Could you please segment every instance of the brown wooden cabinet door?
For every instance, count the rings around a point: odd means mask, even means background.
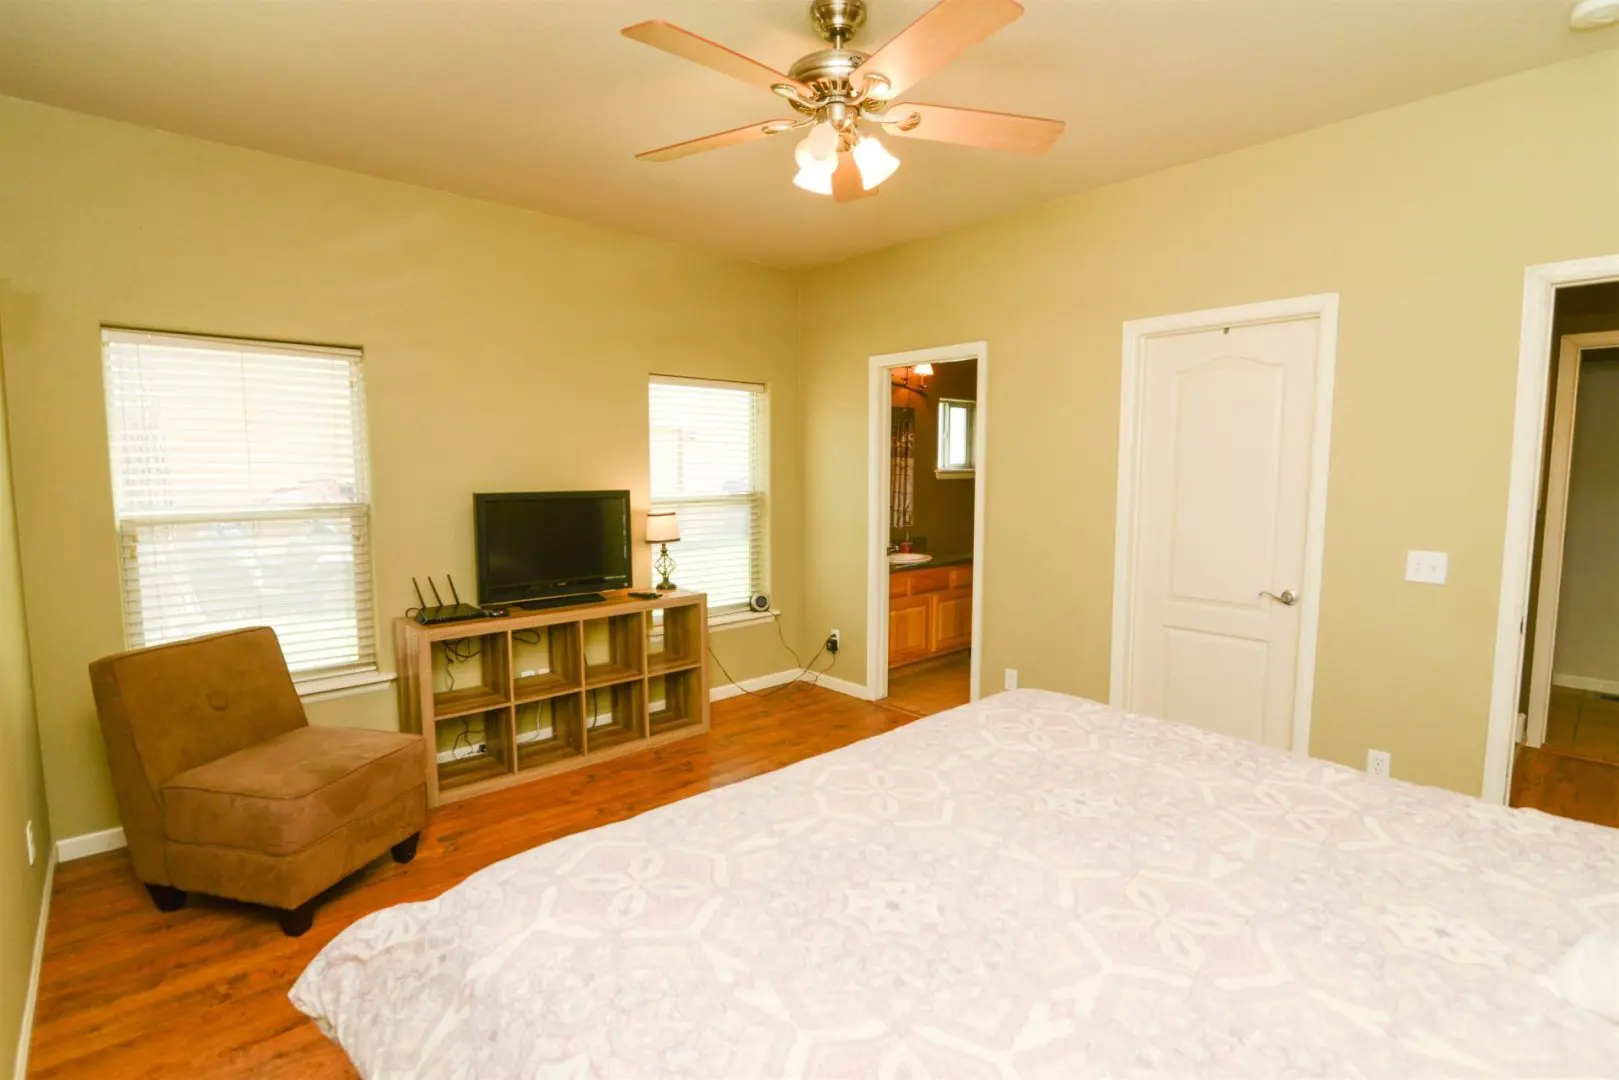
[[[933,625],[932,653],[942,653],[968,648],[972,643],[972,589],[955,589],[935,596],[936,604]]]
[[[914,596],[891,599],[889,613],[889,666],[895,666],[926,658],[932,652],[932,611],[936,597],[932,596]]]

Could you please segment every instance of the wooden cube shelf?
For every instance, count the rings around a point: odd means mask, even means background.
[[[512,631],[513,701],[520,703],[538,700],[577,691],[582,687],[582,654],[580,626],[577,622]]]
[[[594,752],[645,739],[647,722],[644,681],[637,680],[620,682],[586,691],[587,715],[585,741],[587,752]]]
[[[638,601],[618,592],[606,602],[528,612],[484,620],[426,626],[401,618],[394,623],[401,729],[427,735],[425,763],[430,804],[439,805],[708,730],[707,609],[704,595],[677,591]]]
[[[449,755],[449,760],[436,760],[437,786],[442,793],[507,777],[513,770],[512,709],[504,707],[479,713],[470,713],[436,723],[435,759]]]
[[[648,681],[648,716],[651,736],[706,722],[706,705],[705,682],[701,670],[688,669],[651,677]]]
[[[483,711],[510,702],[508,642],[505,634],[464,634],[459,637],[438,640],[432,650],[432,713],[435,719],[444,719]]]
[[[641,677],[645,672],[645,614],[639,611],[586,620],[583,624],[583,642],[585,662],[585,686],[600,687]]]
[[[543,768],[582,754],[584,749],[582,711],[583,698],[579,692],[574,692],[515,706],[517,767],[519,773],[532,769]]]
[[[647,613],[647,669],[649,676],[696,667],[704,662],[703,651],[706,647],[706,627],[703,623],[703,612],[691,607],[664,609],[661,619],[654,619],[654,613]]]

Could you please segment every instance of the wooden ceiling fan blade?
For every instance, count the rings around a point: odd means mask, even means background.
[[[843,151],[838,153],[837,165],[832,178],[833,198],[838,202],[847,202],[878,194],[878,188],[865,189],[862,178],[851,152]]]
[[[621,32],[626,37],[768,91],[777,84],[789,84],[807,93],[807,89],[787,75],[715,42],[662,20],[651,20],[624,28]]]
[[[868,74],[881,75],[889,87],[889,98],[903,92],[946,64],[972,45],[988,37],[1021,16],[1024,9],[1016,0],[941,0],[912,24],[869,57],[856,72],[856,86],[860,85],[858,76]]]
[[[747,126],[673,144],[635,155],[638,159],[652,161],[672,161],[688,156],[756,140],[791,129],[790,122],[770,120],[758,122]],[[767,130],[772,124],[785,124],[778,130]]]
[[[1048,151],[1065,130],[1065,122],[1051,119],[921,103],[906,103],[887,107],[885,115],[898,118],[914,115],[920,119],[916,125],[907,129],[901,125],[885,125],[885,132],[910,138],[1030,154],[1040,154]]]

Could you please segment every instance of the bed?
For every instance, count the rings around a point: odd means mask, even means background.
[[[1558,998],[1544,974],[1587,931],[1619,927],[1619,831],[1484,804],[1051,693],[1016,690],[754,779],[542,846],[487,868],[435,900],[390,908],[357,921],[324,949],[296,982],[291,1000],[344,1048],[365,1080],[549,1077],[1287,1077],[1611,1077],[1619,1074],[1619,1025]]]

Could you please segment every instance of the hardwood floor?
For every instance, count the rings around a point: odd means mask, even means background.
[[[966,650],[933,660],[925,661],[891,670],[888,696],[882,704],[919,716],[925,716],[968,703],[970,696],[971,652]]]
[[[1509,802],[1511,806],[1539,809],[1547,813],[1601,825],[1619,827],[1619,764],[1570,754],[1556,749],[1549,744],[1542,748],[1519,745],[1512,777]]]
[[[395,904],[432,898],[483,867],[539,844],[796,762],[908,723],[914,716],[802,684],[766,698],[740,697],[713,705],[711,733],[649,752],[433,810],[415,862],[401,867],[384,858],[329,893],[308,935],[286,939],[272,917],[259,909],[196,897],[185,910],[159,914],[133,875],[124,851],[66,863],[56,872],[28,1075],[39,1078],[252,1078],[256,1080],[320,1080],[355,1076],[344,1054],[288,1003],[285,993],[310,959],[342,929],[366,913]]]

